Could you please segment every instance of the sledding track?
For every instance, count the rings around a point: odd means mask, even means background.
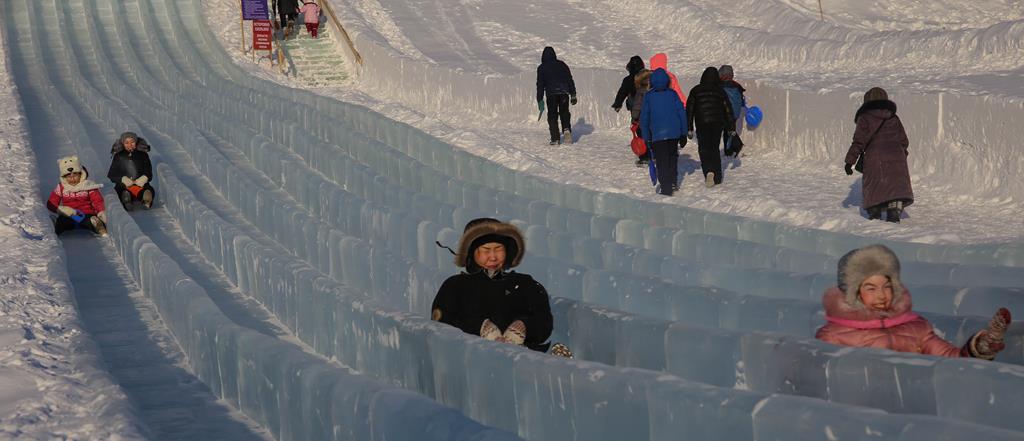
[[[228,60],[201,22],[198,2],[53,0],[8,2],[4,12],[16,79],[27,107],[47,112],[48,118],[30,121],[35,144],[64,146],[39,153],[40,176],[51,176],[53,158],[76,147],[99,180],[109,140],[128,127],[157,142],[157,183],[164,209],[127,216],[110,197],[111,246],[121,257],[107,263],[131,275],[155,305],[199,378],[278,438],[323,438],[333,426],[309,415],[331,408],[356,439],[372,439],[401,420],[422,436],[422,410],[445,412],[415,395],[394,392],[359,375],[330,379],[337,388],[368,390],[366,396],[319,392],[316,382],[293,380],[294,374],[338,369],[315,357],[283,357],[303,350],[275,337],[264,321],[210,299],[234,287],[267,307],[289,330],[324,357],[333,357],[366,375],[431,396],[483,423],[516,432],[528,439],[658,439],[684,430],[733,435],[733,440],[814,433],[816,423],[862,434],[867,420],[888,439],[918,439],[938,429],[1014,440],[1021,435],[959,423],[967,421],[1021,430],[1012,406],[989,408],[990,393],[1002,404],[1024,389],[1017,366],[834,349],[807,339],[821,317],[814,297],[830,282],[835,256],[864,238],[814,235],[810,232],[674,208],[666,209],[514,174],[365,110],[249,78]],[[516,220],[528,235],[529,253],[523,269],[545,283],[554,296],[559,339],[569,341],[583,361],[566,361],[474,339],[421,317],[441,280],[453,271],[446,252],[433,246],[434,239],[453,244],[464,221],[483,214]],[[1009,301],[1020,281],[1019,268],[926,263],[909,257],[907,280],[948,294],[922,303],[949,338],[961,338],[984,322],[984,317],[952,315]],[[860,396],[849,372],[868,371],[912,376],[916,383],[898,396]],[[938,416],[888,417],[824,400]],[[958,259],[955,253],[902,244],[904,255]],[[972,392],[929,382],[953,375],[977,386]],[[1024,349],[1018,332],[1003,361],[1020,364]],[[221,271],[223,278],[193,271],[202,258]],[[794,412],[806,412],[819,420],[789,428]],[[360,412],[381,405],[368,430]],[[408,412],[388,414],[396,402],[406,403]],[[362,410],[345,415],[339,399]],[[59,22],[46,33],[32,23]],[[169,230],[175,221],[189,245]],[[195,295],[208,297],[186,304],[180,299]],[[89,30],[87,36],[69,35],[71,29]],[[71,270],[76,287],[85,274]],[[231,334],[229,326],[250,328]],[[809,398],[767,395],[776,392]]]

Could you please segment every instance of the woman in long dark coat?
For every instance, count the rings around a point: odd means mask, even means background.
[[[869,90],[864,97],[864,103],[857,111],[855,117],[856,127],[851,145],[845,158],[846,174],[851,175],[859,158],[863,155],[862,207],[867,211],[870,219],[881,219],[881,212],[886,211],[886,221],[899,223],[903,209],[913,203],[914,199],[907,160],[909,140],[897,112],[897,105],[888,99],[886,90],[876,87]]]

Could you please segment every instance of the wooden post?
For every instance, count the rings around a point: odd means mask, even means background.
[[[820,0],[818,0],[819,8],[820,20],[823,21],[823,16],[822,1]]]
[[[241,48],[244,55],[245,52],[245,38],[244,13],[243,0],[239,0],[240,12],[240,30]]]

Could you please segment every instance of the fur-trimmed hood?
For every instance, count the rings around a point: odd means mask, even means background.
[[[863,104],[859,107],[855,114],[855,122],[864,114],[873,110],[882,110],[891,112],[891,114],[884,115],[883,119],[897,114],[897,106],[893,101],[887,100],[876,100],[874,101],[870,101]]]
[[[468,268],[475,267],[475,263],[471,262],[472,257],[477,247],[489,242],[499,242],[506,246],[506,257],[504,269],[508,269],[518,266],[521,262],[526,250],[524,237],[522,233],[516,226],[493,219],[478,219],[468,223],[466,228],[459,242],[454,260],[456,267]]]
[[[148,152],[152,149],[145,139],[132,132],[123,132],[120,136],[113,144],[111,148],[111,155],[115,155],[121,151],[125,150],[124,145],[124,141],[130,138],[136,139],[136,151]]]
[[[850,251],[839,259],[837,267],[837,280],[838,290],[844,293],[844,301],[851,306],[867,309],[859,297],[859,289],[864,280],[874,275],[882,275],[888,277],[892,285],[893,293],[892,305],[898,304],[906,291],[901,282],[900,275],[900,264],[898,258],[892,250],[882,244],[874,244]]]
[[[634,77],[634,85],[636,90],[650,90],[650,77],[652,73],[649,69],[642,69],[636,73]]]

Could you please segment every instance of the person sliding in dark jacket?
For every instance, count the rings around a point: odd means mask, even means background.
[[[633,97],[636,92],[635,79],[636,75],[641,71],[645,69],[644,63],[641,57],[634,55],[627,64],[626,68],[629,74],[624,77],[613,101],[612,107],[616,113],[620,111],[624,103],[627,110],[632,110],[634,101]]]
[[[141,200],[145,209],[151,208],[155,195],[155,191],[150,182],[152,177],[152,167],[148,153],[150,147],[145,140],[132,132],[124,132],[113,145],[111,150],[112,160],[107,176],[115,185],[115,190],[126,211],[132,211],[132,201]]]
[[[707,67],[703,73],[699,84],[692,88],[688,96],[687,112],[688,122],[688,138],[693,139],[696,122],[696,127],[698,142],[698,151],[707,188],[722,183],[721,155],[719,147],[723,131],[727,132],[729,136],[735,135],[734,126],[735,119],[728,97],[722,88],[718,70],[713,67]]]
[[[683,133],[687,123],[687,113],[677,93],[670,88],[670,78],[664,69],[658,68],[650,76],[651,90],[644,96],[640,116],[640,130],[648,147],[653,151],[661,194],[669,197],[673,194],[677,181],[678,146],[685,146],[686,142]]]
[[[549,46],[543,49],[542,62],[537,69],[537,88],[536,97],[540,111],[543,112],[545,107],[544,100],[546,96],[548,111],[548,121],[551,145],[559,144],[563,142],[569,143],[573,142],[571,131],[569,104],[576,105],[577,101],[575,84],[569,67],[563,62],[557,59],[554,49]],[[562,124],[561,132],[559,128],[559,120]]]
[[[455,256],[455,265],[466,270],[444,281],[434,299],[431,310],[431,319],[456,327],[469,334],[478,335],[486,339],[521,345],[545,353],[550,346],[547,341],[552,332],[553,322],[548,295],[543,286],[529,275],[507,271],[521,263],[525,249],[525,240],[518,227],[490,218],[480,218],[467,223]]]

